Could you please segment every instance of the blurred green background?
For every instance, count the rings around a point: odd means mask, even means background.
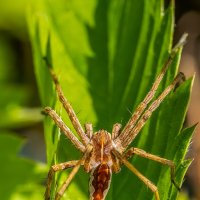
[[[20,200],[31,199],[36,200],[43,199],[47,170],[46,164],[46,157],[43,132],[42,123],[44,116],[41,115],[41,104],[39,98],[33,67],[33,62],[30,39],[29,37],[27,23],[27,13],[30,8],[31,1],[22,0],[18,1],[8,0],[6,1],[0,1],[0,92],[0,176],[0,199],[5,200]],[[186,194],[182,193],[178,199],[188,199]]]
[[[40,112],[40,103],[33,70],[33,65],[31,49],[26,20],[27,5],[28,1],[24,0],[16,1],[11,0],[7,1],[0,1],[0,92],[0,161],[1,165],[0,170],[0,199],[5,200],[43,199],[43,184],[45,183],[46,175],[46,169],[44,164],[46,160],[42,126],[42,120],[43,118]]]

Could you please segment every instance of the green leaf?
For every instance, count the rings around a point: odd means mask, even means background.
[[[43,165],[26,159],[19,156],[19,152],[24,142],[18,137],[12,134],[8,133],[0,133],[0,152],[1,150],[0,158],[1,162],[0,169],[0,186],[1,184],[0,190],[1,198],[5,200],[29,199],[33,200],[36,199],[42,199],[43,197],[44,188],[42,185],[45,179],[46,167]]]
[[[71,103],[82,124],[89,121],[93,123],[95,131],[102,128],[111,131],[113,123],[119,122],[125,125],[131,115],[127,110],[133,111],[148,91],[165,62],[172,46],[173,22],[173,1],[165,10],[161,0],[121,1],[109,0],[87,0],[83,3],[79,0],[65,0],[51,1],[44,0],[39,2],[30,9],[28,16],[29,27],[35,62],[35,70],[43,106],[52,106],[60,114],[67,125],[74,131],[68,118],[61,105],[56,99],[56,94],[46,65],[43,59],[44,55],[49,57],[67,98]],[[175,178],[178,184],[182,184],[183,177],[188,166],[188,161],[183,160],[193,131],[181,132],[186,113],[191,87],[192,79],[189,79],[168,97],[151,117],[132,145],[143,149],[148,152],[174,161],[177,167]],[[136,177],[123,166],[121,172],[113,176],[110,190],[107,199],[148,199],[154,198],[152,192]],[[55,163],[63,162],[80,158],[80,154],[59,131],[50,119],[46,118],[44,123],[47,148],[47,157],[49,166]],[[143,158],[134,157],[131,163],[158,187],[160,199],[176,199],[178,191],[171,185],[169,168]],[[88,199],[88,175],[81,170],[71,184],[63,199]],[[181,52],[179,50],[158,90],[158,95],[171,83],[177,72]],[[66,178],[66,173],[58,173],[56,180],[59,186]],[[56,189],[55,184],[51,191],[53,195]]]

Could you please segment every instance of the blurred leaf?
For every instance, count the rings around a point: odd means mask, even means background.
[[[173,28],[173,11],[174,7],[172,3],[164,10],[162,0],[139,1],[87,0],[84,5],[80,0],[56,1],[43,0],[39,2],[30,9],[28,17],[29,27],[35,62],[35,70],[43,106],[51,106],[56,109],[69,127],[73,129],[61,105],[56,99],[56,94],[46,65],[43,59],[44,55],[50,57],[55,71],[58,76],[64,92],[71,103],[82,124],[88,121],[94,123],[94,129],[106,129],[110,132],[114,123],[120,122],[124,125],[131,116],[127,109],[132,111],[145,96],[163,65],[171,49]],[[176,180],[181,186],[184,174],[190,162],[183,159],[191,137],[192,130],[186,135],[181,131],[187,108],[192,81],[190,79],[183,84],[173,93],[168,97],[147,123],[133,144],[149,152],[174,161],[177,167]],[[133,199],[149,199],[154,198],[152,192],[123,166],[121,172],[113,177],[111,187],[107,199]],[[48,164],[78,159],[80,155],[65,137],[61,135],[52,121],[47,117],[44,122],[47,151]],[[176,199],[177,191],[171,183],[170,178],[170,173],[168,168],[152,161],[134,157],[132,163],[148,178],[157,185],[161,199]],[[81,171],[72,183],[63,199],[88,199],[88,176]],[[159,93],[171,83],[177,72],[181,52],[179,51],[157,92]],[[66,177],[66,173],[56,175],[56,181],[60,184]],[[56,188],[52,186],[53,194]],[[88,11],[87,15],[84,10]]]
[[[13,48],[11,41],[4,38],[0,36],[0,92],[1,90],[0,97],[0,129],[7,129],[24,127],[31,124],[37,123],[42,120],[42,117],[39,109],[35,108],[24,108],[24,107],[30,99],[32,92],[29,87],[17,81],[16,72],[16,55]]]
[[[30,1],[22,0],[17,1],[9,0],[7,1],[0,1],[0,29],[5,31],[5,30],[11,33],[12,32],[15,37],[18,37],[22,39],[23,41],[27,36],[26,22],[25,18],[26,8],[28,4]]]
[[[189,200],[188,194],[186,192],[182,191],[182,193],[181,191],[177,199],[180,200]]]
[[[42,120],[42,116],[38,108],[28,108],[23,106],[28,106],[28,101],[30,104],[30,97],[36,97],[34,91],[24,84],[23,80],[24,80],[26,73],[21,73],[22,65],[24,64],[29,66],[28,72],[31,68],[27,63],[29,59],[29,53],[25,51],[28,49],[27,34],[27,30],[25,26],[25,14],[26,6],[28,1],[20,0],[17,2],[10,0],[0,2],[0,82],[0,160],[1,163],[0,168],[0,199],[5,200],[21,200],[25,199],[34,200],[43,198],[44,189],[43,185],[46,177],[46,166],[21,157],[19,152],[24,143],[24,141],[13,134],[6,130],[16,129],[19,133],[21,128],[26,128],[29,126]],[[25,57],[21,57],[22,53]],[[33,99],[31,99],[31,103],[33,103]]]
[[[23,142],[20,138],[9,133],[0,133],[0,153],[1,151],[0,158],[1,162],[0,169],[0,193],[1,199],[7,200],[38,199],[42,199],[43,197],[44,187],[40,185],[45,181],[46,166],[45,168],[44,165],[26,159],[19,156],[19,152],[23,144]]]
[[[41,110],[38,108],[27,108],[20,106],[16,105],[8,104],[6,108],[5,109],[0,111],[0,127],[1,129],[5,129],[10,128],[8,129],[15,128],[24,128],[28,126],[32,125],[39,122],[43,119],[43,116],[41,114]]]

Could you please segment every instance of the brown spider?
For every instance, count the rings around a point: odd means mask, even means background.
[[[137,176],[154,193],[156,200],[160,199],[157,187],[137,170],[128,160],[133,154],[161,163],[170,167],[171,171],[171,179],[173,184],[179,189],[178,185],[174,182],[175,164],[171,161],[146,152],[140,149],[132,147],[127,150],[128,146],[132,142],[153,112],[173,89],[178,82],[185,76],[181,72],[176,76],[172,83],[162,92],[158,98],[151,103],[149,107],[147,107],[150,102],[153,98],[161,81],[178,50],[185,42],[186,34],[184,34],[177,45],[173,49],[160,73],[154,82],[152,87],[144,99],[139,105],[121,132],[121,125],[117,123],[113,125],[112,133],[111,134],[105,130],[99,130],[93,134],[92,124],[88,123],[85,124],[85,132],[83,129],[73,109],[68,101],[65,97],[60,86],[57,78],[50,65],[49,66],[59,99],[67,113],[71,121],[74,128],[80,137],[81,141],[75,136],[62,120],[58,114],[50,107],[45,107],[44,112],[49,115],[60,129],[71,141],[75,146],[79,150],[84,154],[81,159],[53,165],[48,174],[47,186],[44,199],[49,200],[52,181],[55,172],[67,169],[68,168],[73,168],[71,172],[66,180],[59,189],[55,196],[55,200],[59,200],[63,195],[66,189],[78,171],[82,164],[87,173],[90,173],[90,180],[89,184],[90,190],[90,200],[104,200],[108,191],[110,185],[112,172],[116,173],[120,170],[122,163]]]

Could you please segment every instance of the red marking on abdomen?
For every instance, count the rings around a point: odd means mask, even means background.
[[[106,164],[101,164],[91,173],[90,182],[90,200],[104,200],[105,197],[108,191],[110,185],[111,177],[111,171],[110,167]]]

